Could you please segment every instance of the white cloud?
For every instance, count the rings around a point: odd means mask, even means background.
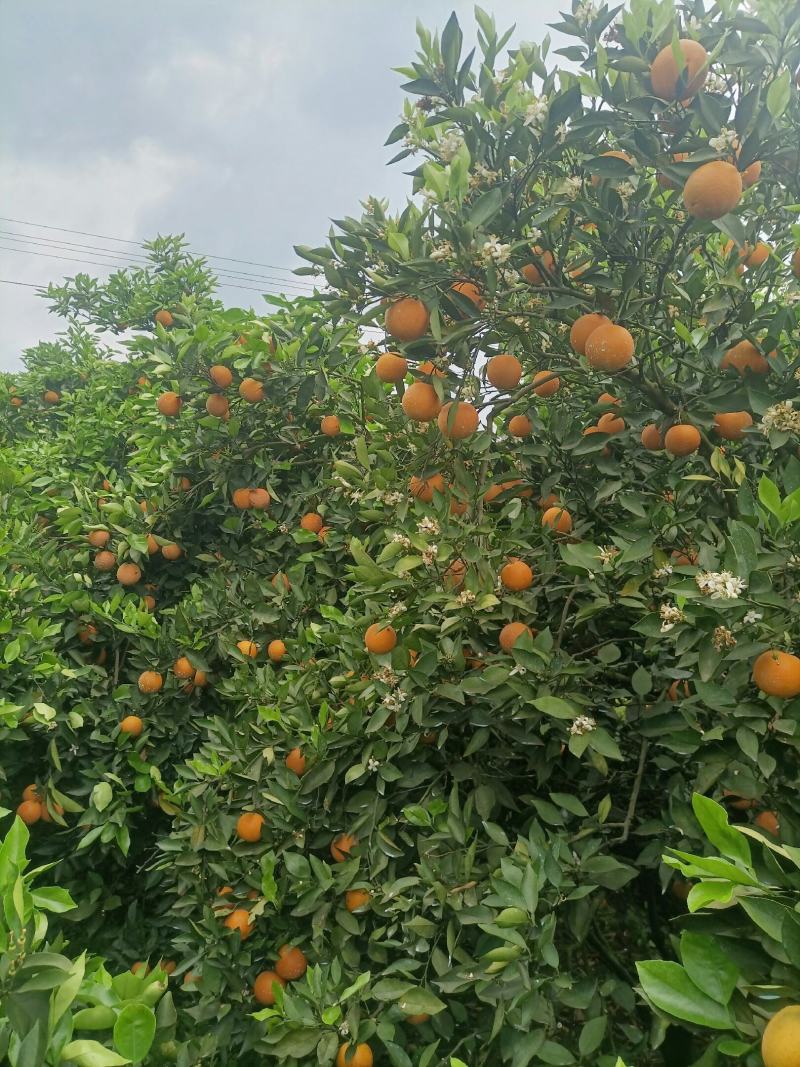
[[[171,198],[179,187],[197,172],[197,161],[190,156],[171,152],[151,139],[141,138],[132,141],[121,154],[98,153],[60,164],[48,160],[7,157],[0,162],[0,201],[7,216],[24,221],[67,226],[74,229],[132,240],[141,239],[147,215]],[[53,242],[103,245],[125,257],[125,252],[137,252],[133,247],[52,230],[41,230],[1,221],[0,230],[15,237],[0,235],[0,278],[39,284],[84,271],[103,277],[117,266],[110,259],[108,268],[87,262],[71,262],[46,256],[62,256],[71,259],[106,260],[85,249],[23,243],[22,233]],[[32,289],[0,283],[0,321],[4,323],[0,370],[17,367],[21,350],[41,339],[52,339],[63,325],[46,311],[46,303]]]

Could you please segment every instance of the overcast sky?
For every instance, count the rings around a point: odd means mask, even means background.
[[[385,166],[395,150],[381,147],[402,108],[401,78],[391,68],[410,63],[416,47],[415,20],[440,29],[455,7],[468,41],[474,38],[473,4],[441,0],[117,0],[6,0],[0,11],[0,95],[4,102],[0,184],[0,369],[14,369],[24,348],[52,335],[61,327],[32,288],[7,283],[41,284],[83,271],[105,277],[109,269],[91,262],[70,262],[48,256],[103,260],[88,244],[124,257],[138,251],[134,246],[42,227],[46,225],[135,241],[183,231],[195,252],[259,261],[285,270],[235,264],[225,267],[288,279],[288,285],[300,285],[285,269],[299,265],[291,246],[324,242],[330,219],[360,212],[359,202],[370,194],[389,197],[399,209],[410,187],[402,165]],[[485,0],[502,30],[516,22],[515,40],[540,40],[569,0]],[[264,308],[259,293],[225,286],[220,295],[227,304]],[[264,291],[273,284],[239,279]]]

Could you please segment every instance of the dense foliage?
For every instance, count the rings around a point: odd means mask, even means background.
[[[261,316],[217,304],[210,274],[173,239],[152,244],[152,268],[100,284],[80,276],[49,295],[69,332],[26,353],[27,370],[0,383],[0,604],[4,801],[31,825],[31,850],[78,903],[58,917],[59,936],[120,968],[163,963],[176,1013],[151,1034],[150,1062],[226,1065],[264,1062],[436,1067],[439,1063],[708,1065],[732,1056],[757,1066],[763,1025],[781,1003],[800,1001],[794,911],[800,808],[796,799],[800,662],[793,655],[800,588],[796,222],[800,191],[800,9],[794,4],[636,0],[624,11],[575,0],[559,29],[572,36],[566,70],[551,65],[548,43],[514,46],[478,8],[478,56],[466,55],[454,16],[439,37],[422,30],[402,121],[389,137],[414,164],[414,197],[399,216],[370,199],[361,218],[337,221],[327,246],[297,250],[327,284],[322,293]],[[745,886],[784,910],[741,904],[758,929],[732,938],[729,912]],[[765,841],[755,862],[713,798]],[[139,327],[133,338],[107,348],[94,329]],[[16,1067],[58,1062],[58,1052],[12,1061]],[[364,343],[363,326],[385,325],[385,341]],[[45,1029],[50,1009],[45,997],[29,1010]],[[97,1026],[98,1044],[112,1049],[113,1030]]]

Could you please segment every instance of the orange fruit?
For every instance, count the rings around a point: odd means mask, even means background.
[[[705,82],[708,75],[708,53],[700,43],[691,39],[680,39],[677,44],[684,60],[684,70],[680,72],[670,44],[661,49],[653,61],[650,70],[651,83],[654,95],[664,100],[673,101],[679,99],[686,100],[696,95]]]
[[[482,310],[485,305],[485,301],[478,286],[471,281],[463,280],[452,285],[451,290],[467,298],[478,310]]]
[[[720,363],[720,369],[734,368],[742,377],[748,371],[754,374],[765,374],[769,372],[770,366],[767,358],[748,340],[742,340],[727,350]]]
[[[243,656],[247,657],[254,658],[258,655],[259,649],[258,645],[251,641],[243,639],[237,642],[237,648]]]
[[[160,395],[157,401],[157,407],[159,412],[166,416],[178,416],[182,405],[182,401],[179,395],[173,391],[166,391]]]
[[[24,800],[18,806],[16,810],[17,814],[26,825],[31,825],[42,819],[43,807],[41,802],[37,800]]]
[[[665,174],[658,172],[657,179],[658,184],[661,188],[674,190],[680,188],[678,184]],[[688,153],[684,152],[672,153],[671,162],[675,163],[685,161],[688,157]]]
[[[657,425],[653,423],[647,425],[642,429],[640,439],[643,446],[648,450],[657,451],[663,449],[663,443],[661,433]]]
[[[622,432],[625,428],[626,424],[623,418],[608,411],[598,419],[597,426],[600,431],[609,434],[617,434]]]
[[[259,1004],[266,1006],[270,1006],[274,1005],[276,997],[275,996],[274,985],[284,987],[286,983],[284,978],[271,969],[260,973],[255,980],[253,988],[253,996]]]
[[[557,392],[560,388],[561,383],[559,377],[553,377],[552,372],[545,369],[543,369],[536,372],[533,377],[534,388],[533,391],[538,397],[548,397]],[[536,386],[537,382],[543,383]]]
[[[751,250],[748,245],[746,249],[747,253],[743,263],[749,268],[756,268],[760,266],[769,259],[772,249],[770,245],[760,240]]]
[[[343,833],[336,836],[331,843],[330,849],[331,855],[335,862],[340,863],[350,859],[352,851],[358,844],[358,839],[354,835],[347,833]]]
[[[224,921],[224,925],[227,929],[238,931],[242,941],[248,939],[254,931],[254,924],[251,922],[249,913],[246,909],[240,908],[236,908],[230,912]]]
[[[311,512],[303,515],[300,520],[300,528],[308,532],[319,533],[324,524],[322,517],[316,512]]]
[[[346,892],[345,897],[345,905],[348,911],[352,913],[362,910],[371,904],[372,894],[365,889],[351,889]]]
[[[754,821],[758,827],[766,831],[773,836],[778,836],[780,829],[780,825],[778,817],[776,813],[772,811],[763,811],[757,815]]]
[[[714,425],[717,433],[725,439],[737,441],[743,439],[745,429],[753,425],[753,419],[749,412],[745,411],[718,413],[714,415]]]
[[[291,583],[287,575],[283,573],[277,573],[271,580],[271,584],[276,591],[280,591],[281,585],[286,593],[291,590]]]
[[[499,643],[503,651],[510,652],[514,647],[516,643],[522,635],[527,633],[533,637],[533,630],[525,624],[517,621],[508,623],[501,629],[499,637]]]
[[[220,394],[215,393],[208,396],[206,403],[206,409],[209,415],[221,418],[225,418],[229,412],[229,403],[226,397]]]
[[[173,316],[167,309],[161,309],[156,312],[154,317],[155,322],[167,328],[173,325]]]
[[[191,488],[192,484],[189,478],[185,476],[181,476],[179,480],[178,486],[178,490],[182,492],[186,492]]]
[[[183,552],[182,548],[178,545],[174,543],[166,543],[161,548],[161,553],[164,558],[170,561],[174,561],[178,559],[182,556]]]
[[[117,581],[122,585],[127,586],[136,584],[141,578],[141,570],[135,563],[124,563],[119,566],[116,573]]]
[[[757,801],[753,799],[743,797],[739,794],[729,789],[723,789],[723,795],[729,807],[735,810],[743,811],[752,809],[756,806]]]
[[[236,825],[235,831],[238,838],[246,842],[252,843],[260,840],[262,828],[265,820],[261,814],[256,812],[245,812],[239,816]]]
[[[425,335],[428,329],[430,316],[426,307],[420,300],[413,297],[404,297],[391,303],[385,314],[385,331],[404,343],[416,340]]]
[[[508,589],[515,591],[519,591],[524,590],[530,587],[533,581],[533,571],[527,564],[518,559],[510,559],[502,568],[500,572],[500,578],[503,585]]]
[[[753,186],[759,179],[761,175],[762,165],[760,161],[755,161],[747,167],[741,173],[743,189],[747,189]]]
[[[567,510],[560,506],[553,506],[544,511],[541,520],[541,526],[548,527],[555,532],[562,533],[567,533],[571,532],[573,524],[571,515]]]
[[[287,650],[285,643],[281,639],[272,640],[267,647],[267,652],[269,659],[273,662],[278,663],[285,657]]]
[[[524,265],[521,269],[521,273],[523,277],[528,284],[537,286],[544,284],[547,279],[545,275],[540,268],[539,264],[533,262]],[[555,258],[550,250],[545,250],[537,245],[532,250],[539,259],[542,265],[550,275],[554,272],[556,264]]]
[[[444,378],[446,375],[445,371],[439,368],[429,359],[418,364],[417,369],[417,373],[433,377]]]
[[[496,388],[503,391],[509,391],[517,387],[520,381],[522,373],[522,366],[519,360],[513,355],[505,353],[493,356],[487,363],[486,376],[489,382]]]
[[[116,565],[116,556],[110,551],[99,551],[94,558],[94,565],[95,569],[105,572],[112,570]]]
[[[377,655],[387,654],[395,648],[397,643],[397,634],[392,626],[384,623],[374,623],[368,627],[365,633],[365,645],[368,651]]]
[[[24,402],[22,398],[17,396],[13,396],[10,401],[11,405],[17,408],[21,407]]]
[[[671,557],[678,566],[693,566],[697,563],[698,555],[692,548],[686,551],[675,550],[671,553]]]
[[[402,408],[406,415],[415,421],[422,422],[428,422],[437,417],[441,408],[441,403],[432,385],[426,382],[416,381],[406,389],[401,402]]]
[[[82,644],[89,644],[97,633],[97,628],[92,624],[88,624],[78,631],[78,637]]]
[[[720,160],[716,160],[700,166],[691,174],[685,184],[683,192],[684,204],[688,213],[694,217],[703,220],[715,220],[731,212],[739,203],[742,193],[742,177],[733,164]]]
[[[157,540],[152,534],[148,533],[147,536],[147,549],[148,555],[154,555],[160,551],[160,546]]]
[[[454,402],[445,405],[438,414],[437,422],[440,432],[451,440],[462,440],[470,436],[478,429],[479,423],[478,411],[470,402]]]
[[[218,364],[210,367],[209,376],[215,385],[223,389],[229,387],[232,383],[233,379],[233,375],[230,369],[226,366]]]
[[[297,777],[301,777],[304,773],[306,765],[306,759],[301,748],[295,746],[287,755],[285,759],[285,765],[290,772],[294,773]]]
[[[434,492],[444,493],[447,489],[444,477],[438,473],[424,479],[412,476],[409,482],[409,490],[412,496],[425,503],[429,503],[433,501]]]
[[[687,681],[674,680],[666,690],[666,699],[672,702],[676,702],[679,698],[682,692],[684,696],[688,697],[691,693]]]
[[[698,430],[692,424],[677,423],[669,428],[664,436],[664,447],[667,452],[676,457],[685,457],[697,451],[701,443],[701,436]]]
[[[324,436],[334,437],[339,435],[341,431],[341,426],[339,418],[334,415],[326,415],[320,419],[320,431]]]
[[[268,492],[262,488],[249,489],[249,507],[256,510],[266,510],[269,506],[271,502],[271,498]]]
[[[208,677],[206,672],[202,670],[196,670],[193,680],[193,687],[205,687],[208,683]]]
[[[279,976],[287,981],[295,980],[302,977],[307,969],[307,960],[303,952],[297,947],[284,944],[278,949],[278,959],[275,966],[275,971]]]
[[[196,672],[188,657],[182,656],[175,660],[173,667],[173,671],[176,677],[183,679],[192,678]]]
[[[416,1013],[405,1016],[404,1020],[407,1024],[414,1025],[420,1025],[430,1020],[430,1015],[427,1013]]]
[[[121,720],[120,725],[120,731],[133,737],[137,737],[141,735],[143,728],[143,721],[139,716],[133,715],[128,715]]]
[[[452,590],[462,587],[465,578],[467,568],[465,562],[460,559],[456,559],[445,570],[443,576],[443,586],[447,589]]]
[[[39,803],[43,803],[38,790],[38,786],[35,784],[30,784],[23,789],[22,796],[22,801],[35,801]]]
[[[373,1056],[372,1051],[369,1045],[365,1043],[359,1043],[355,1045],[347,1044],[341,1045],[337,1054],[336,1063],[336,1067],[372,1067],[373,1063]]]
[[[800,1063],[800,1005],[794,1004],[783,1008],[770,1018],[762,1036],[761,1055],[765,1067],[798,1067]]]
[[[635,342],[628,330],[621,326],[609,323],[594,329],[585,342],[585,355],[592,369],[613,373],[627,367],[633,357],[635,349]]]
[[[800,247],[793,252],[791,263],[791,269],[794,276],[800,278]]]
[[[800,694],[800,658],[778,650],[767,650],[758,656],[753,665],[752,679],[760,690],[770,696],[790,698]]]
[[[154,693],[160,691],[164,682],[161,674],[155,671],[148,670],[141,673],[138,679],[138,687],[141,692],[146,693]]]
[[[508,421],[508,432],[515,437],[525,437],[531,434],[533,427],[531,420],[526,415],[515,415]]]
[[[108,543],[110,539],[110,533],[106,530],[92,530],[87,536],[88,543],[93,547],[100,548],[104,548]]]
[[[619,405],[620,400],[607,392],[602,392],[597,399],[597,404],[606,406],[613,405]]]
[[[376,362],[375,367],[375,371],[377,376],[381,381],[389,383],[396,383],[402,381],[408,372],[408,364],[406,359],[397,353],[388,352],[381,355]]]
[[[253,404],[257,403],[264,399],[264,392],[262,383],[252,377],[247,377],[240,383],[238,391],[240,396],[247,402]]]
[[[601,153],[601,157],[612,157],[622,160],[633,167],[633,161],[629,154],[623,151],[615,150],[611,150]],[[604,179],[599,175],[596,174],[591,177],[591,184],[594,189],[598,188]]]
[[[232,501],[235,507],[242,510],[250,508],[250,490],[246,488],[239,488],[232,493]]]
[[[449,508],[450,514],[458,516],[465,514],[468,509],[469,505],[468,501],[461,499],[455,495],[451,495]],[[449,486],[451,493],[453,493],[453,486]]]

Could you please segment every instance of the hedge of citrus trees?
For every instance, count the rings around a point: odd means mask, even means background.
[[[115,1046],[110,1016],[67,1015],[73,1063],[387,1065],[667,1064],[797,1066],[800,1047],[797,888],[799,658],[795,655],[800,578],[797,377],[800,174],[800,22],[795,4],[634,0],[626,10],[575,0],[558,29],[572,37],[559,70],[544,44],[514,44],[477,8],[477,51],[466,54],[455,16],[436,36],[422,29],[401,121],[389,137],[412,170],[412,197],[399,215],[377,200],[335,225],[327,245],[298,249],[323,291],[264,315],[221,307],[209,271],[175,240],[153,242],[150,268],[99,284],[81,276],[49,292],[69,331],[27,353],[25,373],[3,377],[0,463],[3,800],[30,828],[29,852],[78,903],[51,921],[57,949],[88,950],[171,991],[134,1055]],[[54,987],[41,980],[4,1029],[14,1067],[60,1060],[19,1051],[27,1028],[54,1035]],[[734,938],[720,908],[761,893],[757,936]],[[13,988],[26,949],[7,938],[0,989]],[[94,328],[135,331],[134,339],[106,348]],[[755,860],[720,808],[759,841]]]

